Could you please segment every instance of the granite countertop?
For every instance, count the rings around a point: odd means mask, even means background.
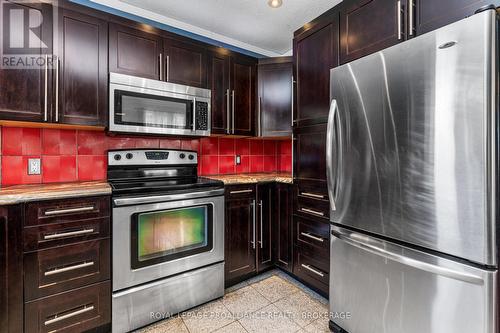
[[[209,178],[223,181],[225,185],[240,184],[244,184],[266,182],[272,182],[289,183],[289,184],[293,183],[293,179],[290,173],[251,173],[249,174],[238,174],[224,175],[220,175],[204,176]]]
[[[90,182],[58,183],[29,185],[19,185],[0,187],[0,205],[16,204],[18,203],[48,199],[59,199],[64,198],[111,194],[111,186],[105,181],[94,181]]]

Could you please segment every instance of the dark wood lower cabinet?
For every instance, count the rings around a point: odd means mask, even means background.
[[[293,185],[289,184],[282,184],[278,183],[276,186],[276,193],[275,197],[276,203],[275,216],[275,220],[272,224],[273,232],[272,231],[273,243],[274,261],[275,265],[289,272],[292,272],[293,266],[293,234],[292,223]]]
[[[275,213],[278,208],[275,201],[275,183],[268,183],[266,184],[259,184],[257,187],[257,229],[257,272],[260,272],[274,266],[273,259],[272,234],[272,226],[275,221]]]

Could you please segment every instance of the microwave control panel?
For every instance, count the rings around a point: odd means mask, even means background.
[[[208,103],[206,102],[201,102],[197,101],[195,110],[196,116],[195,130],[208,130]]]

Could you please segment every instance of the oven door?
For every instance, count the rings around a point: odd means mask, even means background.
[[[224,260],[224,199],[222,195],[210,197],[189,198],[189,193],[180,195],[166,196],[162,202],[144,203],[145,198],[152,201],[159,197],[119,198],[114,200],[113,220],[113,291],[120,290],[222,261]],[[143,202],[138,205],[133,202]]]

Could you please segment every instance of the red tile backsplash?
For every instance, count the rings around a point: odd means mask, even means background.
[[[108,149],[157,148],[183,149],[196,151],[200,154],[199,161],[199,174],[203,175],[260,172],[291,171],[291,141],[217,137],[198,139],[109,136],[102,132],[50,129],[14,128],[4,126],[1,130],[0,152],[2,156],[1,167],[1,185],[27,184],[59,182],[102,180],[106,179],[107,158],[106,153]],[[28,158],[42,158],[42,175],[28,175]],[[240,155],[241,161],[240,165],[235,165],[235,155]]]

